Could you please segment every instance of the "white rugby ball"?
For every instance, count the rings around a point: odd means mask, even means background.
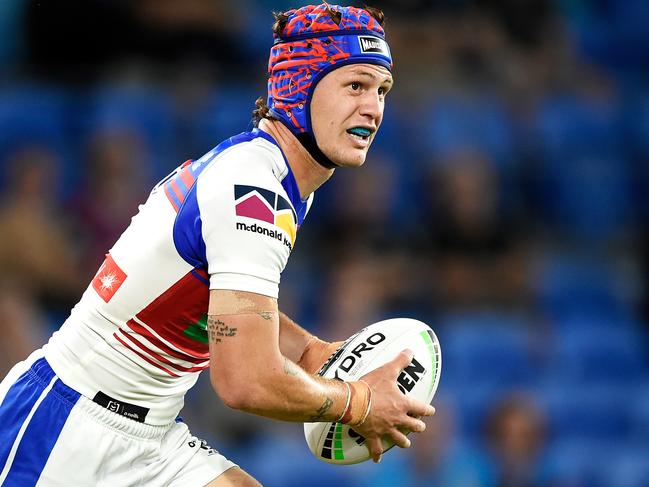
[[[397,385],[403,393],[427,403],[431,402],[438,386],[441,369],[441,350],[437,337],[428,325],[420,321],[406,318],[396,318],[375,323],[363,329],[349,338],[327,361],[317,374],[326,378],[348,381],[358,380],[366,374],[392,360],[404,349],[410,349],[414,353],[412,362],[398,376]],[[365,461],[371,457],[363,437],[344,424],[332,422],[304,423],[305,438],[311,452],[322,461],[335,464],[353,464]],[[392,443],[383,439],[384,452],[393,447]]]

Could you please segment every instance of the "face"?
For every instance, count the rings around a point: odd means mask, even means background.
[[[335,164],[342,167],[357,167],[364,163],[369,147],[374,138],[382,120],[387,92],[391,89],[393,81],[389,70],[381,66],[369,64],[351,64],[334,70],[327,74],[315,87],[311,102],[311,120],[313,132],[320,150]]]

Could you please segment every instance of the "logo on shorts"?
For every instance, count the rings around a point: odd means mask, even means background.
[[[198,445],[200,450],[205,451],[208,457],[209,456],[219,453],[215,449],[209,446],[206,441],[196,437],[192,437],[187,443],[190,448],[194,448]]]
[[[364,53],[379,53],[386,56],[390,55],[388,50],[387,43],[383,40],[377,37],[369,36],[360,36],[358,37],[361,50]]]
[[[295,241],[297,229],[297,215],[290,202],[281,195],[265,189],[253,186],[243,185],[234,185],[236,215],[268,223],[277,227],[281,231],[269,229],[265,226],[254,223],[249,225],[245,223],[238,222],[236,228],[242,230],[263,234],[281,241],[291,249]],[[286,238],[282,238],[282,233],[286,234]]]
[[[110,400],[105,407],[109,410],[116,413],[119,413],[120,409],[120,405],[118,402]]]

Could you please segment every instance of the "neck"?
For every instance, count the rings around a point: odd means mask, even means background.
[[[302,200],[306,198],[331,177],[335,169],[328,169],[319,164],[284,124],[276,120],[268,119],[262,119],[259,124],[259,129],[267,133],[273,137],[284,154],[296,180]]]

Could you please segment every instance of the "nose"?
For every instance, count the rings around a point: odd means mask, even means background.
[[[360,115],[371,119],[377,127],[381,123],[384,107],[384,101],[377,92],[368,91],[362,98],[359,110]]]

